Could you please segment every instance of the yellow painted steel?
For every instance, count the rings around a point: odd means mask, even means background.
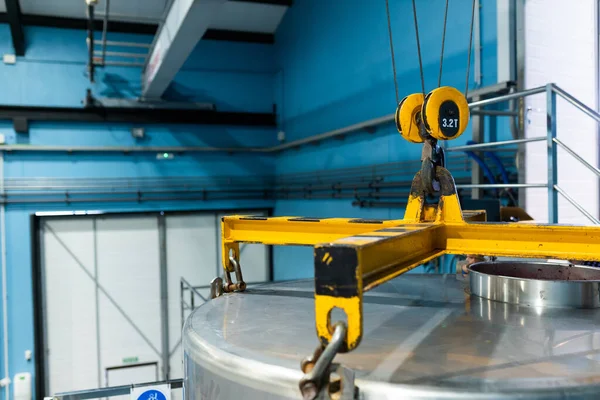
[[[462,93],[455,88],[446,86],[435,89],[426,96],[423,108],[423,120],[428,131],[434,138],[441,140],[451,140],[460,137],[468,125],[470,114],[467,100]],[[443,113],[444,105],[453,103],[452,114],[447,115]],[[453,135],[448,133],[453,131]]]
[[[254,218],[246,216],[227,216],[222,218],[222,231],[223,243],[230,242],[253,242],[271,245],[313,245],[320,243],[329,242],[341,238],[374,230],[378,228],[401,224],[403,220],[396,220],[378,221],[374,223],[368,222],[371,220],[357,219],[329,218],[320,219],[296,217],[282,217]]]
[[[444,249],[446,253],[455,254],[477,254],[489,256],[503,256],[533,258],[552,258],[570,260],[593,261],[600,260],[600,227],[555,225],[524,223],[504,223],[494,224],[474,223],[470,224],[464,223],[444,223]]]
[[[422,93],[416,93],[408,96],[403,99],[398,106],[395,115],[396,128],[403,138],[412,143],[421,143],[424,141],[419,132],[419,125],[417,119],[420,115],[424,100],[424,97]]]
[[[332,337],[333,331],[331,320],[331,313],[334,308],[342,310],[346,315],[348,326],[346,341],[350,346],[354,343],[358,344],[362,336],[362,324],[363,320],[362,311],[362,294],[349,298],[338,297],[315,294],[315,321],[317,334],[321,342],[326,345]],[[351,347],[346,350],[351,350],[355,347]],[[329,310],[326,312],[322,311]]]
[[[600,227],[551,225],[530,223],[484,223],[485,212],[462,212],[460,204],[452,178],[446,170],[437,168],[441,177],[446,176],[442,189],[444,193],[436,205],[426,204],[424,195],[411,189],[404,220],[322,219],[287,217],[272,218],[239,216],[222,218],[223,265],[226,270],[233,271],[228,258],[231,250],[235,259],[239,258],[239,242],[275,245],[315,245],[316,292],[315,297],[316,329],[322,343],[328,343],[332,334],[330,317],[332,309],[339,308],[345,312],[348,320],[348,332],[342,351],[350,351],[358,346],[363,335],[362,301],[364,292],[434,258],[444,254],[475,254],[494,256],[588,260],[600,260]],[[413,182],[421,182],[418,173]]]

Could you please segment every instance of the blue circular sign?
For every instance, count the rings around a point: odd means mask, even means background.
[[[166,400],[166,398],[164,394],[156,390],[149,390],[144,392],[139,396],[138,396],[137,400]]]

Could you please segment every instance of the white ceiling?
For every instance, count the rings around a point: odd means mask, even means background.
[[[219,29],[266,33],[274,33],[286,12],[287,7],[274,5],[236,1],[232,1],[225,4],[222,10],[208,27],[215,29]],[[161,22],[167,14],[172,0],[110,0],[109,16],[110,20],[134,22],[157,23]],[[22,14],[29,14],[75,18],[86,18],[86,5],[84,0],[20,0]],[[96,8],[96,18],[100,19],[104,14],[106,0],[99,0],[99,4]],[[5,0],[0,0],[0,12],[5,12]]]

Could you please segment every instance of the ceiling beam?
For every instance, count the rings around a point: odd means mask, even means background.
[[[174,0],[163,24],[155,39],[148,58],[148,62],[142,74],[142,99],[160,99],[165,91],[194,49],[198,41],[203,37],[214,17],[222,8],[227,0]]]
[[[84,19],[52,16],[26,14],[22,16],[24,25],[73,29],[87,30],[88,19]],[[110,20],[108,26],[108,32],[143,34],[153,35],[157,32],[158,24],[119,21]],[[95,30],[101,31],[103,22],[100,18],[94,21]]]
[[[216,40],[236,42],[258,43],[269,44],[273,44],[275,41],[275,35],[270,33],[266,33],[242,31],[238,31],[218,29],[207,29],[202,39],[205,40]]]
[[[19,56],[25,56],[25,40],[22,21],[22,17],[20,5],[19,0],[6,0],[6,16],[8,24],[9,24],[12,38],[13,47],[16,55]]]
[[[23,26],[34,26],[69,29],[87,30],[88,19],[51,16],[28,14],[21,14],[21,21]],[[109,21],[109,25],[108,29],[110,32],[123,33],[146,34],[153,35],[157,32],[158,24],[118,21]],[[8,13],[0,13],[0,23],[9,23],[9,18]],[[102,30],[102,20],[96,20],[94,23],[94,28],[99,31]]]
[[[207,40],[217,40],[237,42],[272,44],[275,40],[274,34],[242,31],[227,30],[219,29],[208,29],[202,39]],[[87,30],[87,19],[61,17],[27,14],[21,14],[21,24],[25,26],[35,26],[70,29]],[[108,26],[108,31],[118,33],[127,33],[155,35],[158,28],[158,24],[119,21],[111,20]],[[9,23],[8,13],[0,13],[0,23]],[[102,20],[94,20],[95,29],[99,31],[102,30]]]
[[[209,110],[188,108],[180,109],[144,107],[104,107],[98,106],[82,107],[53,107],[0,105],[0,120],[12,120],[16,131],[20,133],[27,133],[29,121],[85,122],[108,123],[166,124],[219,125],[242,126],[259,126],[272,127],[276,126],[276,115],[272,113],[261,113],[239,112]]]
[[[231,1],[242,2],[253,3],[262,4],[273,5],[291,7],[293,3],[293,0],[228,0]]]

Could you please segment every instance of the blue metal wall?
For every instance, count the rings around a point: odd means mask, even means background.
[[[276,37],[276,61],[279,71],[276,80],[276,98],[279,103],[281,126],[289,140],[325,132],[393,113],[396,107],[387,25],[385,3],[350,0],[342,2],[307,0],[294,3],[283,20]],[[420,158],[421,147],[402,140],[392,123],[379,126],[375,134],[359,134],[343,141],[335,140],[280,154],[277,159],[277,174],[365,165]],[[400,98],[421,90],[411,0],[390,0],[390,6]],[[442,84],[456,87],[464,92],[472,1],[450,1]],[[437,87],[445,0],[417,1],[426,92]],[[300,215],[324,217],[402,218],[404,209],[359,209],[351,206],[351,200],[279,200],[275,209],[276,215]],[[496,83],[496,1],[484,1],[479,11],[481,18],[482,66],[483,86]],[[280,247],[274,250],[275,279],[287,279],[313,276],[312,249]],[[462,144],[472,136],[468,129],[453,145]],[[474,88],[474,72],[472,64],[470,86]]]
[[[276,102],[280,127],[288,141],[320,133],[395,112],[395,100],[384,3],[359,0],[334,1],[304,0],[296,2],[287,12],[277,33],[275,45],[201,41],[167,93],[169,100],[213,101],[220,110],[270,112]],[[172,160],[157,161],[155,155],[13,153],[6,154],[5,177],[145,177],[239,175],[246,176],[290,173],[365,165],[419,158],[420,147],[401,140],[394,127],[389,125],[380,126],[374,134],[360,134],[341,141],[332,141],[271,156],[213,154],[181,155]],[[33,349],[33,329],[29,216],[32,212],[82,209],[112,211],[150,211],[157,210],[259,208],[275,206],[276,215],[291,215],[384,218],[401,218],[402,209],[360,209],[352,207],[349,200],[282,200],[277,202],[255,201],[182,202],[135,204],[101,203],[82,206],[12,205],[7,207],[7,254],[9,303],[10,373],[26,371],[33,372],[33,362],[25,362],[23,355],[25,350]],[[88,86],[99,97],[136,97],[140,90],[140,69],[112,67],[98,70],[97,84],[90,86],[85,75],[86,49],[85,32],[44,28],[26,28],[27,56],[12,65],[0,64],[0,104],[79,106]],[[147,139],[140,144],[131,137],[129,124],[31,123],[29,136],[16,135],[10,124],[2,122],[0,128],[9,142],[40,145],[241,146],[263,146],[275,144],[275,130],[269,129],[211,126],[146,126]],[[410,0],[390,0],[394,34],[400,96],[421,91]],[[443,84],[464,89],[470,14],[470,1],[455,1],[450,4]],[[423,57],[427,90],[436,86],[443,17],[444,0],[418,2]],[[496,82],[496,5],[494,0],[482,2],[481,15],[483,86]],[[275,248],[275,279],[287,279],[312,276],[312,248]],[[12,53],[9,28],[0,24],[0,53]],[[151,42],[151,37],[112,35],[109,39]],[[5,375],[0,362],[0,376]],[[462,142],[471,136],[467,131]]]
[[[89,86],[97,97],[137,97],[140,90],[140,69],[112,67],[98,70],[97,84],[90,85],[84,72],[87,53],[84,31],[32,27],[26,29],[27,56],[18,59],[16,65],[0,64],[0,104],[79,106]],[[194,177],[228,175],[247,176],[272,174],[275,167],[274,157],[253,155],[204,153],[176,155],[175,159],[158,161],[155,154],[92,154],[16,153],[5,154],[5,177],[153,177],[190,176]],[[167,93],[169,99],[215,102],[219,110],[258,112],[271,112],[274,100],[274,48],[270,45],[201,41]],[[20,372],[34,372],[34,363],[25,361],[23,352],[34,349],[29,215],[37,211],[95,210],[110,211],[137,211],[264,208],[274,206],[271,201],[212,201],[208,202],[116,203],[61,205],[35,204],[7,206],[6,219],[7,267],[10,375]],[[146,138],[140,144],[131,136],[129,124],[31,123],[29,135],[17,135],[9,122],[1,122],[0,130],[9,144],[96,146],[264,146],[275,144],[275,129],[219,126],[146,125]],[[8,26],[0,24],[0,53],[12,53]],[[109,40],[152,41],[151,37],[109,34]],[[0,376],[4,376],[3,363],[0,363]]]

